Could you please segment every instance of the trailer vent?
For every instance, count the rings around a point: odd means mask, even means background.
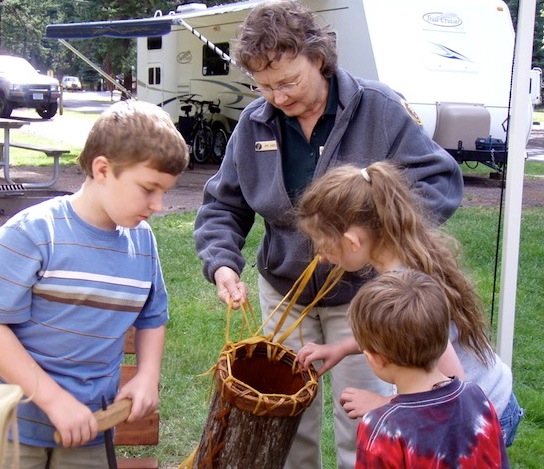
[[[207,5],[200,3],[188,3],[190,4],[179,5],[176,9],[176,13],[181,13],[185,14],[187,13],[191,13],[204,10],[207,9]]]

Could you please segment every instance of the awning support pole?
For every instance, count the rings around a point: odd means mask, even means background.
[[[113,78],[96,65],[83,54],[70,44],[64,39],[59,38],[58,41],[66,47],[96,71],[103,77],[124,93],[130,98],[133,98],[132,93],[119,83]]]

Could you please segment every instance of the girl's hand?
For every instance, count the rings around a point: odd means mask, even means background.
[[[296,359],[304,369],[308,369],[310,365],[317,361],[323,361],[323,365],[316,370],[319,377],[329,370],[345,357],[339,344],[322,344],[308,343],[301,348],[296,357]]]

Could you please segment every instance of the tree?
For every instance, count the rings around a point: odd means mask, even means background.
[[[543,46],[544,30],[544,0],[536,0],[536,7],[532,58],[532,66],[544,69],[544,50]],[[519,0],[505,0],[505,1],[509,7],[514,27],[514,29],[517,27]]]
[[[51,69],[58,78],[66,74],[89,76],[95,74],[88,66],[58,42],[44,39],[46,25],[53,23],[71,23],[149,17],[158,9],[169,11],[175,7],[176,0],[42,0],[38,3],[34,0],[0,0],[0,53],[22,56],[30,61],[37,68],[43,71]],[[79,41],[76,47],[94,63],[102,67],[108,64],[109,72],[113,77],[123,73],[130,84],[132,69],[136,63],[135,40],[124,40],[105,38],[99,38],[91,41]]]

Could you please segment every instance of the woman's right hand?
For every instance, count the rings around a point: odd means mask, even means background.
[[[240,280],[239,276],[235,271],[228,267],[222,266],[215,271],[214,278],[216,285],[219,299],[228,305],[232,300],[232,309],[239,309],[241,305],[247,301],[248,295],[248,289],[246,284]]]

